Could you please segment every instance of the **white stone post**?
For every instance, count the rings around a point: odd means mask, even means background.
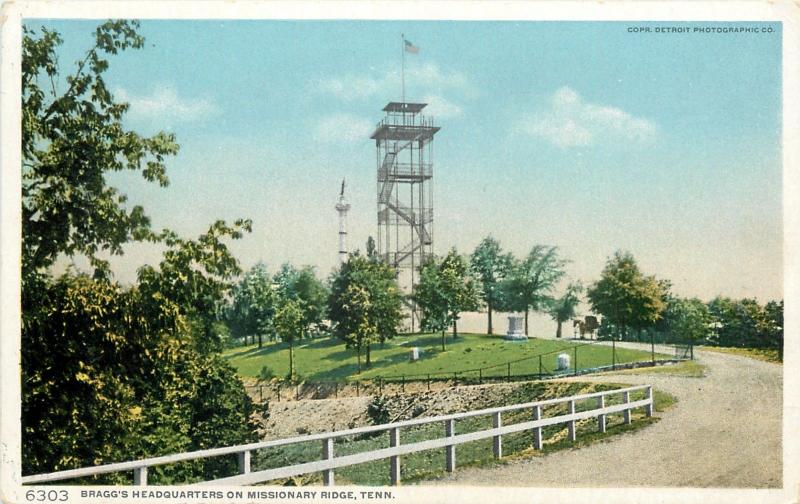
[[[455,444],[445,446],[446,462],[446,472],[452,472],[455,470],[456,462]],[[451,437],[455,435],[455,419],[445,420],[445,434],[447,437]]]
[[[494,458],[499,459],[502,457],[502,435],[493,436],[493,452]],[[492,417],[492,424],[493,428],[498,428],[502,426],[502,418],[500,412],[495,412]]]
[[[534,449],[541,450],[542,448],[542,427],[535,427],[533,430],[533,434],[534,438],[533,441],[533,445]],[[532,414],[533,420],[540,420],[541,418],[542,410],[541,406],[538,405],[533,407],[533,411]]]
[[[396,486],[400,484],[401,477],[400,476],[400,456],[392,456],[390,459],[390,479],[391,485]],[[400,428],[392,428],[390,431],[390,447],[396,447],[400,446]]]
[[[246,474],[251,472],[251,452],[248,450],[238,453],[238,466],[240,474]]]
[[[331,460],[334,456],[334,438],[327,438],[323,440],[323,446],[322,450],[323,460]],[[323,471],[323,486],[334,486],[334,469],[328,469]]]
[[[598,417],[598,428],[599,432],[604,433],[606,432],[606,415],[601,413]],[[602,395],[598,397],[598,408],[605,408],[605,396]]]

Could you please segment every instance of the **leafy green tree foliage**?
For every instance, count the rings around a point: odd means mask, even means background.
[[[422,312],[421,323],[423,329],[442,333],[442,349],[445,350],[445,330],[452,325],[454,339],[457,335],[457,323],[460,313],[477,309],[479,302],[478,291],[474,280],[470,275],[468,262],[452,248],[449,253],[441,261],[430,260],[423,264],[420,270],[420,278],[415,295],[415,300]]]
[[[397,283],[396,269],[374,257],[364,257],[357,252],[350,255],[347,261],[333,274],[330,282],[331,288],[328,305],[330,319],[333,324],[333,331],[336,336],[345,342],[348,347],[356,349],[360,373],[362,349],[366,352],[366,366],[371,366],[371,344],[375,342],[383,342],[395,336],[402,319],[402,295]]]
[[[254,339],[258,336],[258,345],[260,349],[263,344],[263,335],[272,332],[272,323],[278,296],[272,285],[272,280],[264,263],[256,263],[233,288],[232,301],[226,313],[226,319],[236,336],[247,338],[248,334]]]
[[[470,267],[480,286],[480,297],[487,307],[488,324],[487,333],[493,334],[492,316],[495,308],[502,305],[502,297],[503,291],[501,287],[502,283],[511,270],[513,263],[513,257],[509,254],[504,254],[497,240],[490,236],[483,239],[470,256]]]
[[[169,231],[154,234],[142,207],[125,208],[125,196],[106,184],[106,173],[123,170],[139,171],[146,180],[167,185],[164,158],[178,152],[173,136],[162,133],[146,138],[122,127],[127,104],[115,102],[102,77],[109,64],[105,58],[122,50],[144,46],[134,21],[109,21],[97,27],[94,44],[70,75],[60,75],[56,53],[61,40],[56,32],[24,28],[22,47],[22,389],[23,473],[31,474],[253,441],[257,435],[251,419],[252,405],[233,369],[213,352],[220,348],[218,317],[232,278],[240,272],[223,239],[237,238],[251,227],[249,221],[237,221],[232,227],[218,221],[196,240],[184,240]],[[122,254],[124,244],[133,240],[161,241],[166,249],[159,267],[143,266],[135,286],[123,287],[111,280],[109,265],[100,254]],[[150,477],[155,482],[167,483],[229,475],[236,462],[221,457],[154,469]],[[93,277],[70,272],[54,280],[48,269],[60,255],[88,257],[95,271]],[[129,474],[99,476],[91,482],[124,482]]]
[[[720,346],[767,348],[777,349],[782,353],[783,341],[783,301],[772,301],[762,306],[754,299],[733,300],[726,297],[717,297],[707,304],[712,319],[716,326],[712,340]]]
[[[304,332],[306,327],[302,305],[300,301],[292,299],[285,299],[282,302],[275,315],[274,323],[276,332],[284,343],[288,343],[289,347],[289,380],[293,380],[295,376],[294,367],[293,349],[295,340],[299,339]]]
[[[779,353],[779,357],[782,362],[783,358],[783,350],[784,334],[783,330],[784,322],[784,300],[778,301],[769,301],[765,306],[766,320],[766,343],[768,348],[776,348]]]
[[[284,300],[295,300],[299,302],[303,311],[305,331],[299,336],[304,337],[309,329],[319,333],[324,318],[327,316],[327,301],[330,293],[323,282],[317,278],[314,268],[309,265],[298,269],[288,264],[283,264],[279,272],[275,274],[273,280],[277,287],[277,295]]]
[[[366,254],[367,258],[374,260],[378,260],[378,253],[375,241],[373,237],[369,236],[366,243]]]
[[[25,275],[38,274],[54,263],[59,254],[81,254],[89,258],[98,275],[108,274],[108,262],[98,257],[100,251],[121,255],[123,245],[129,241],[150,238],[150,221],[141,207],[125,208],[126,197],[105,183],[105,173],[124,170],[139,171],[146,180],[166,186],[168,182],[164,162],[165,157],[176,154],[179,149],[172,134],[158,133],[151,137],[143,137],[124,128],[122,118],[129,104],[115,102],[102,77],[109,65],[106,57],[126,49],[143,47],[144,39],[136,33],[137,23],[133,21],[108,21],[98,27],[95,34],[95,44],[78,63],[73,73],[62,78],[56,52],[63,41],[57,33],[43,28],[38,32],[23,26],[22,58],[22,196],[23,271]]]
[[[695,298],[672,298],[668,303],[664,315],[664,319],[671,336],[678,341],[695,343],[703,340],[708,336],[710,331],[709,326],[711,319],[707,306],[701,301]]]
[[[594,312],[600,314],[614,326],[620,329],[624,339],[628,328],[641,330],[653,325],[662,315],[666,307],[665,299],[667,295],[666,290],[668,283],[658,281],[652,276],[643,276],[631,253],[619,251],[608,260],[599,280],[590,287],[587,293]]]
[[[563,296],[554,300],[551,305],[549,311],[550,315],[557,323],[557,330],[556,337],[561,339],[562,333],[562,324],[567,321],[575,317],[577,307],[580,303],[580,294],[583,289],[582,285],[578,282],[574,282],[569,284]]]
[[[529,311],[545,311],[552,302],[551,292],[560,279],[564,276],[564,268],[567,262],[560,258],[556,247],[540,245],[535,245],[524,259],[516,263],[502,288],[505,292],[507,309],[524,312],[525,319],[525,334],[529,333]]]
[[[179,305],[140,288],[124,288],[115,283],[68,273],[55,280],[44,277],[24,299],[22,362],[22,425],[24,445],[23,470],[26,475],[254,441],[255,425],[251,422],[252,404],[234,370],[215,354],[198,354],[189,321]],[[150,481],[167,483],[227,475],[236,470],[232,463],[221,458],[153,469]],[[125,482],[129,475],[100,476],[93,482]]]
[[[226,244],[221,240],[225,237],[240,239],[243,233],[251,231],[251,222],[247,220],[238,220],[231,226],[220,220],[214,223],[196,240],[183,239],[171,231],[164,231],[159,237],[168,248],[157,269],[147,264],[138,270],[139,288],[157,302],[169,301],[179,308],[190,324],[197,350],[202,353],[217,352],[222,349],[222,342],[214,327],[222,317],[225,298],[231,287],[232,278],[241,273],[238,262],[230,253]]]

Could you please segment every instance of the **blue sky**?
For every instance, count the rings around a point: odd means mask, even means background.
[[[163,190],[129,174],[115,175],[110,181],[147,209],[155,225],[195,235],[217,218],[252,217],[255,231],[233,247],[246,267],[262,259],[273,270],[282,262],[316,265],[323,276],[336,264],[337,231],[335,206],[340,179],[347,177],[350,203],[350,245],[359,248],[376,229],[375,150],[369,135],[387,101],[400,99],[401,32],[421,50],[406,57],[406,100],[425,102],[442,129],[434,142],[435,249],[442,253],[452,246],[469,253],[487,233],[520,256],[536,243],[557,245],[571,261],[569,276],[587,283],[596,279],[607,257],[620,247],[632,251],[645,272],[673,280],[675,293],[707,299],[717,294],[765,299],[782,297],[781,148],[781,26],[776,23],[672,23],[668,26],[747,26],[772,29],[772,33],[630,33],[629,26],[662,26],[666,23],[275,21],[148,21],[140,25],[147,46],[113,57],[107,80],[117,97],[132,103],[127,124],[140,132],[173,131],[183,149],[168,165],[172,186]],[[62,32],[61,67],[66,71],[89,45],[95,21],[32,21],[29,26],[45,24]],[[119,279],[130,280],[138,264],[158,258],[155,249],[134,245],[116,265]]]

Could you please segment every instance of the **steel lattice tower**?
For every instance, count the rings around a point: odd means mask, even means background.
[[[385,116],[371,136],[376,141],[377,159],[377,208],[378,228],[377,249],[383,259],[398,269],[399,283],[406,293],[413,292],[419,266],[433,254],[433,217],[432,144],[435,133],[441,128],[434,126],[432,118],[426,117],[420,113],[427,104],[419,103],[390,102],[383,109]],[[415,306],[410,302],[411,316],[411,329],[413,332],[417,316]]]

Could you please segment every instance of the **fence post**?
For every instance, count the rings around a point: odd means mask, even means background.
[[[396,486],[400,484],[400,456],[392,456],[390,459],[390,483],[392,486]],[[392,428],[390,431],[390,447],[396,447],[400,445],[400,428]]]
[[[543,372],[542,359],[542,355],[540,354],[538,359],[539,361],[539,377],[540,379],[543,378]]]
[[[479,368],[479,384],[481,384],[483,383],[482,378],[482,368]]]
[[[259,402],[263,403],[263,386],[261,385],[259,385],[259,394],[260,400]]]
[[[445,468],[447,472],[454,472],[456,465],[456,459],[455,444],[445,445],[446,464]],[[455,435],[455,419],[450,419],[445,421],[445,434],[447,437],[451,437]]]
[[[360,382],[358,381],[356,381],[356,389],[357,397],[361,396],[360,395]]]
[[[574,374],[576,377],[578,373],[578,369],[577,364],[578,364],[577,359],[577,350],[578,346],[574,347]]]
[[[239,474],[246,474],[251,472],[251,452],[248,450],[237,453],[237,458]]]
[[[134,468],[134,485],[139,486],[147,486],[147,477],[148,469],[145,465],[145,467]]]
[[[511,375],[511,362],[507,363],[507,381],[510,381]]]
[[[612,336],[612,370],[615,370],[616,368],[615,348],[615,338],[614,340]]]
[[[630,409],[626,409],[623,411],[623,415],[624,423],[626,424],[630,424],[631,422],[631,414]],[[627,391],[623,393],[623,402],[625,403],[629,403],[630,401],[630,392]]]
[[[653,414],[654,405],[653,402],[653,394],[652,385],[651,385],[647,387],[647,398],[649,402],[646,407],[646,416],[650,418]]]
[[[606,432],[606,415],[601,413],[598,417],[598,428],[599,432],[604,433]],[[602,395],[598,397],[598,408],[605,408],[605,397],[606,396]]]
[[[568,422],[568,439],[573,442],[576,441],[576,421],[572,420]],[[572,400],[568,402],[568,414],[575,414],[575,402],[576,401]]]
[[[493,436],[493,454],[496,459],[500,459],[502,456],[502,435]],[[498,428],[502,426],[502,421],[501,412],[494,412],[492,418],[492,424],[493,428]]]
[[[296,400],[298,400],[299,402],[300,396],[300,384],[296,385]]]
[[[534,449],[541,450],[542,448],[542,427],[535,427],[533,430],[533,445]],[[542,410],[541,406],[537,405],[533,407],[532,413],[532,417],[533,421],[541,419]]]
[[[401,390],[404,394],[405,390],[405,377],[406,376],[402,375],[401,380]]]
[[[279,403],[281,400],[281,393],[282,383],[280,382],[279,381],[277,391],[278,399]]]
[[[429,373],[427,376],[427,390],[430,391],[430,384],[431,376]]]
[[[323,460],[331,460],[334,456],[334,438],[324,438],[322,444],[322,456]],[[323,482],[324,486],[334,486],[334,469],[328,469],[323,471]]]
[[[655,361],[654,342],[654,335],[652,331],[651,332],[651,360],[653,365],[655,365]]]

